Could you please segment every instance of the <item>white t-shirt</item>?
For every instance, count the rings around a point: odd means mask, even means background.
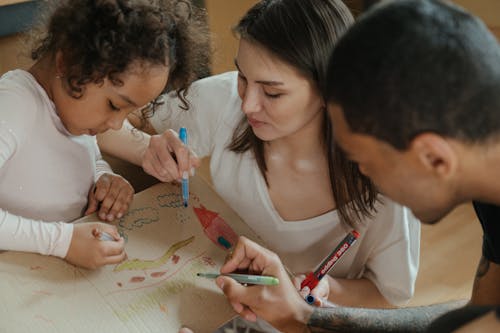
[[[64,127],[55,110],[55,106],[44,90],[30,73],[22,70],[15,70],[4,74],[0,79],[0,249],[32,252],[62,257],[66,256],[72,237],[73,225],[65,222],[81,217],[87,205],[88,192],[98,177],[106,172],[112,172],[108,164],[102,159],[94,136],[72,136]]]
[[[150,120],[157,132],[161,133],[170,128],[177,130],[182,126],[187,128],[189,135],[189,145],[200,157],[211,155],[210,170],[214,185],[218,193],[265,242],[267,246],[278,254],[286,265],[295,273],[301,273],[313,270],[337,245],[350,230],[340,220],[336,210],[317,217],[301,221],[284,221],[274,207],[265,182],[251,151],[242,154],[234,153],[226,148],[231,141],[234,130],[243,116],[240,99],[237,92],[237,72],[231,72],[197,81],[190,88],[187,96],[190,106],[188,112],[181,109],[182,102],[172,94],[165,96],[165,102]],[[331,272],[331,276],[354,279],[364,277],[372,280],[388,301],[394,304],[404,304],[413,295],[419,260],[420,225],[408,209],[396,204],[387,198],[380,197],[382,203],[376,205],[377,211],[372,219],[366,219],[357,229],[362,235],[349,251],[344,255]]]

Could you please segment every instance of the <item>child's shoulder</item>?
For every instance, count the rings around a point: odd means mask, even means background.
[[[20,69],[16,69],[3,74],[0,78],[0,97],[2,98],[1,103],[7,98],[18,99],[22,99],[21,103],[24,104],[28,103],[32,104],[39,100],[48,98],[46,92],[29,72]]]
[[[9,128],[16,129],[29,129],[30,126],[36,124],[36,115],[41,105],[45,104],[48,100],[46,93],[33,76],[29,72],[22,70],[14,70],[6,73],[0,77],[0,114],[2,119],[2,123],[9,123]]]

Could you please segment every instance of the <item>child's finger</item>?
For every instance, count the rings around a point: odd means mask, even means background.
[[[99,217],[103,220],[111,221],[114,220],[115,216],[111,214],[110,210],[115,203],[118,197],[120,189],[118,186],[111,186],[105,198],[101,202],[101,206],[99,210]]]
[[[104,199],[107,195],[111,185],[111,180],[109,176],[105,174],[98,179],[98,180],[95,185],[95,198],[100,202],[104,200]]]
[[[84,215],[88,215],[93,213],[96,212],[99,206],[99,202],[96,198],[94,193],[95,187],[93,187],[89,193],[88,204],[87,208],[84,214]]]
[[[118,256],[122,255],[125,251],[124,246],[125,248],[125,241],[124,239],[120,237],[119,240],[115,241],[105,241],[105,246],[104,255],[107,257],[111,257]]]
[[[117,218],[120,218],[125,214],[129,207],[133,197],[133,191],[132,191],[127,187],[123,187],[110,210],[108,214],[108,215],[112,215]]]
[[[117,264],[123,262],[127,257],[126,253],[124,250],[123,252],[117,255],[113,256],[109,256],[105,257],[104,262],[104,264],[108,265],[111,264]]]

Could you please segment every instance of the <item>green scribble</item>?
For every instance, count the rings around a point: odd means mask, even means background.
[[[194,288],[193,282],[181,281],[168,281],[163,286],[156,289],[152,292],[141,297],[136,301],[118,309],[114,309],[114,313],[121,321],[126,322],[141,314],[150,310],[158,308],[160,304],[164,303],[170,296],[178,294],[188,288]]]
[[[118,272],[126,270],[141,270],[154,269],[158,268],[167,263],[174,253],[178,250],[194,241],[195,236],[194,236],[174,244],[169,248],[163,256],[158,259],[154,260],[149,260],[133,259],[125,261],[114,268],[114,272]]]

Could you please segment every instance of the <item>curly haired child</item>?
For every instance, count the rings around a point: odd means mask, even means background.
[[[111,221],[125,214],[132,199],[133,189],[125,179],[113,173],[101,156],[94,136],[110,129],[119,129],[129,113],[140,109],[144,114],[155,110],[157,97],[168,87],[182,93],[196,76],[197,71],[206,57],[207,36],[202,15],[195,13],[187,1],[101,0],[72,1],[55,1],[47,18],[47,22],[31,54],[35,64],[27,71],[19,69],[5,73],[0,80],[0,249],[22,251],[58,256],[77,266],[93,268],[122,261],[126,257],[124,242],[114,226],[98,222],[72,224],[67,222],[96,211],[101,220]],[[100,241],[95,232],[108,232],[115,241]]]

